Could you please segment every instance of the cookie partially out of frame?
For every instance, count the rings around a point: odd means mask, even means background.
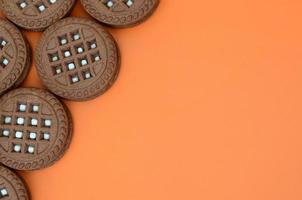
[[[9,169],[1,165],[0,166],[0,199],[3,200],[28,200],[30,199],[28,191],[26,186],[22,179],[19,176]]]
[[[159,0],[81,0],[82,4],[87,12],[93,17],[99,21],[108,25],[115,27],[130,27],[138,24],[146,20],[156,9],[159,3]]]
[[[47,29],[43,34],[37,46],[35,59],[39,76],[48,89],[57,95],[63,98],[78,101],[90,100],[102,94],[109,89],[116,79],[120,68],[120,58],[118,48],[112,36],[99,24],[95,21],[83,18],[74,17],[70,17],[62,20]]]
[[[0,98],[0,162],[8,167],[19,170],[34,170],[44,168],[53,164],[62,157],[69,146],[72,136],[72,123],[71,118],[67,109],[55,96],[46,90],[30,88],[18,88],[7,93]]]
[[[13,24],[6,20],[0,18],[0,95],[9,89],[13,88],[21,84],[26,77],[28,73],[30,66],[31,54],[29,46],[26,40],[21,33]]]
[[[53,24],[62,18],[70,13],[76,1],[74,0],[0,0],[0,7],[3,11],[7,18],[14,23],[22,28],[34,31],[41,31]]]

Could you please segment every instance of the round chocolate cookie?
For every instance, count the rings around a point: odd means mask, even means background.
[[[0,104],[0,162],[9,167],[19,170],[34,170],[44,168],[53,164],[62,157],[69,146],[72,135],[72,120],[66,107],[52,94],[42,89],[26,88],[21,88],[9,92],[0,98]]]
[[[130,27],[138,24],[146,20],[155,10],[159,4],[159,0],[81,0],[82,4],[87,12],[93,17],[99,21],[108,25],[115,27]]]
[[[16,174],[7,168],[1,165],[0,166],[0,199],[3,200],[28,200],[30,199],[28,191],[26,186],[22,179]]]
[[[112,36],[98,23],[88,19],[82,18],[70,17],[62,20],[47,29],[43,34],[37,46],[35,58],[39,76],[50,91],[61,97],[72,100],[81,101],[92,99],[104,93],[113,83],[116,79],[119,71],[120,63],[119,50]]]
[[[23,82],[25,78],[28,73],[30,66],[31,55],[29,46],[26,40],[23,36],[21,32],[12,24],[6,20],[0,18],[0,95],[9,89],[17,86]]]
[[[22,28],[34,31],[41,31],[53,24],[62,18],[70,13],[75,3],[75,0],[0,0],[1,8],[8,19],[10,20]]]

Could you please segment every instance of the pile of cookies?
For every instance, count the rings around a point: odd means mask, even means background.
[[[74,17],[68,17],[77,0],[0,0],[0,8],[7,19],[0,18],[0,146],[0,200],[23,200],[31,199],[24,181],[13,170],[36,170],[49,167],[62,157],[71,143],[73,125],[71,115],[67,107],[61,102],[59,98],[76,101],[86,101],[97,97],[109,89],[117,78],[120,67],[120,54],[118,46],[111,34],[102,27],[106,25],[119,28],[130,27],[141,23],[150,16],[159,4],[159,0],[81,0],[83,7],[94,19]],[[35,60],[38,73],[47,90],[32,88],[17,88],[26,78],[33,59]],[[32,31],[44,31],[35,49],[31,48],[26,39],[17,27]]]

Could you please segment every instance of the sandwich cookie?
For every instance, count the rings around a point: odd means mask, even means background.
[[[72,135],[72,121],[68,110],[54,95],[42,89],[26,88],[21,88],[10,91],[0,98],[0,162],[9,167],[18,170],[34,170],[44,168],[53,164],[62,157],[69,146]]]
[[[147,19],[156,9],[159,3],[159,0],[81,0],[82,4],[87,12],[93,17],[99,21],[108,25],[115,27],[130,27],[141,23]]]
[[[120,58],[118,48],[113,38],[101,25],[94,21],[83,18],[70,17],[62,20],[47,29],[43,34],[37,46],[35,59],[39,75],[46,87],[55,94],[66,99],[78,101],[83,101],[92,99],[102,94],[113,84],[117,77],[120,66]]]
[[[27,75],[30,67],[30,61],[31,55],[29,46],[26,40],[21,33],[13,24],[6,20],[0,18],[0,95],[9,89],[10,89],[19,85],[23,82]]]
[[[74,0],[0,0],[0,2],[3,11],[7,18],[14,23],[22,28],[34,31],[41,31],[53,24],[62,18],[70,13],[76,1]]]
[[[28,191],[26,186],[22,179],[16,174],[7,168],[1,165],[0,166],[0,199],[3,200],[28,200],[30,199]]]

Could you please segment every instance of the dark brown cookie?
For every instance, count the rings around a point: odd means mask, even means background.
[[[70,143],[72,135],[72,124],[70,116],[66,107],[52,94],[42,89],[26,88],[21,88],[9,92],[0,99],[0,115],[1,119],[0,124],[0,161],[7,166],[19,170],[32,170],[44,168],[54,164],[57,160],[61,158],[67,149]]]
[[[0,95],[9,89],[17,86],[23,82],[25,78],[28,73],[30,66],[31,55],[29,46],[26,40],[23,36],[21,32],[12,24],[6,20],[0,18]]]
[[[2,9],[7,18],[19,26],[25,29],[36,31],[41,31],[58,21],[62,18],[70,13],[75,3],[75,0],[0,0],[0,4],[2,5]]]
[[[159,4],[159,0],[81,0],[82,4],[87,12],[93,17],[99,21],[108,25],[115,27],[130,27],[138,24],[146,20],[155,10]]]
[[[28,191],[26,186],[22,179],[16,174],[7,168],[1,165],[0,166],[0,199],[3,200],[28,200],[30,199]]]
[[[72,100],[81,101],[92,99],[104,93],[113,83],[116,79],[119,71],[120,63],[119,52],[116,44],[112,36],[97,23],[91,20],[82,18],[71,17],[62,20],[47,29],[43,34],[37,46],[35,59],[40,77],[49,90],[61,97]]]

